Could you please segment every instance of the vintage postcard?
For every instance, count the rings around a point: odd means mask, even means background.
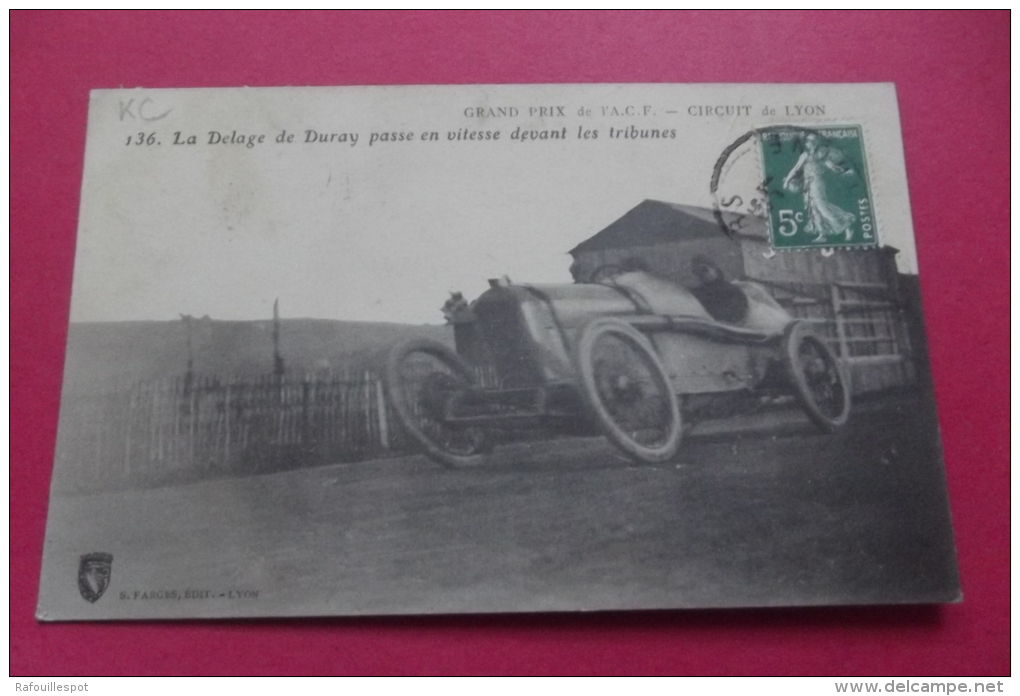
[[[960,592],[926,345],[897,102],[893,85],[670,85],[666,84],[97,90],[91,96],[67,354],[37,617],[44,621],[125,619],[552,611],[953,602]]]

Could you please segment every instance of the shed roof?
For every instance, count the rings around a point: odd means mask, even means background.
[[[726,234],[720,227],[715,211],[705,208],[646,199],[608,226],[569,251],[574,256],[581,252],[638,247],[703,238],[716,237]],[[750,236],[759,237],[767,235],[766,219],[758,217],[723,211],[723,218],[729,228],[741,227],[740,236]]]

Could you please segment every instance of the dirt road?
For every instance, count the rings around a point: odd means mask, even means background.
[[[952,599],[955,573],[938,452],[918,402],[900,399],[857,412],[851,424],[837,435],[816,434],[806,422],[721,436],[689,439],[674,462],[658,466],[636,465],[624,459],[601,437],[505,446],[482,468],[450,472],[418,455],[160,489],[60,497],[54,501],[46,549],[50,571],[41,586],[48,618],[285,615],[594,609],[889,602]],[[97,603],[84,602],[77,589],[78,556],[97,550],[114,554],[110,587]]]

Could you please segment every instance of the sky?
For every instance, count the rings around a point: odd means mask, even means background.
[[[96,91],[91,101],[72,305],[72,321],[171,320],[183,314],[226,320],[269,318],[277,298],[282,316],[415,323],[442,323],[439,309],[452,290],[473,298],[487,288],[487,279],[506,275],[518,282],[570,282],[568,250],[648,198],[711,208],[710,182],[714,165],[728,144],[769,119],[759,114],[771,104],[807,101],[824,104],[830,121],[864,126],[880,238],[899,249],[901,270],[916,270],[895,99],[890,86],[872,86],[862,95],[837,86],[593,86],[342,88]],[[745,104],[738,116],[690,116],[690,105]],[[648,139],[609,138],[609,130],[632,127],[676,135]],[[753,174],[733,168],[728,185],[753,192]],[[500,134],[499,140],[448,139],[464,129]],[[380,142],[382,134],[415,134],[412,141]],[[529,141],[509,137],[518,129],[536,135]],[[543,134],[566,133],[563,139],[538,139]],[[434,132],[439,141],[422,141],[421,134]],[[319,134],[334,134],[330,142],[319,142]]]

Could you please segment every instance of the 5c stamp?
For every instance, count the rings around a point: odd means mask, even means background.
[[[848,125],[817,128],[787,127],[770,128],[760,133],[759,141],[770,238],[773,248],[780,249],[868,247],[877,245],[878,236],[869,183],[861,126]]]

